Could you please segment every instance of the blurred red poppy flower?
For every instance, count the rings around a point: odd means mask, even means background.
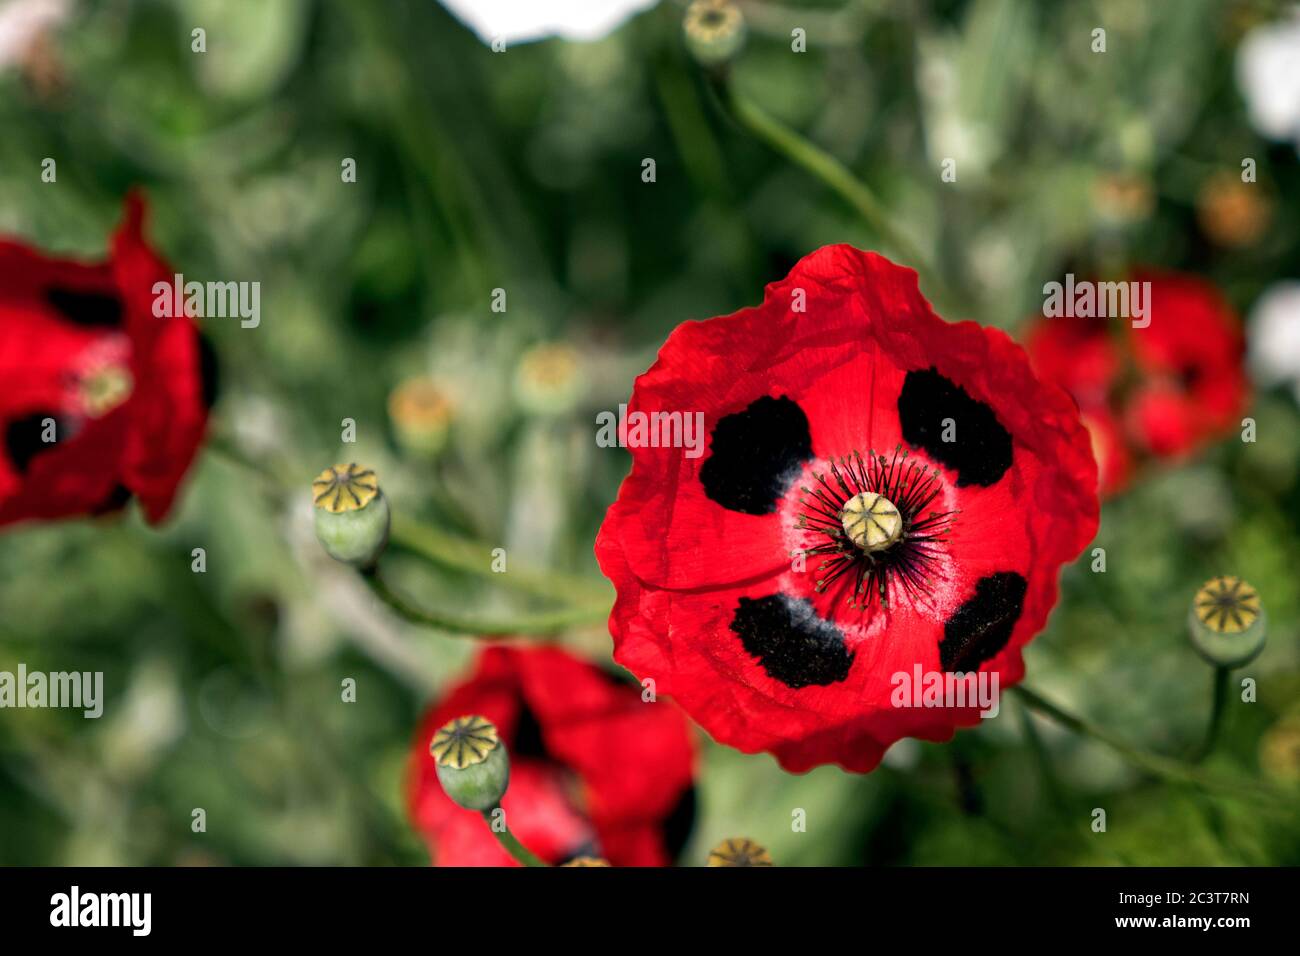
[[[1214,287],[1197,278],[1170,272],[1142,271],[1130,276],[1133,281],[1150,282],[1149,324],[1138,328],[1125,321],[1085,318],[1040,318],[1028,331],[1025,344],[1038,375],[1069,390],[1077,401],[1098,447],[1103,495],[1124,489],[1142,458],[1182,458],[1233,430],[1248,403],[1249,385],[1244,369],[1244,338],[1235,314]]]
[[[96,514],[120,508],[135,494],[150,522],[163,520],[203,436],[211,397],[213,365],[193,321],[188,318],[155,318],[153,283],[172,281],[172,273],[143,239],[144,200],[135,194],[126,201],[124,222],[112,238],[109,261],[92,264],[48,256],[21,243],[0,240],[0,377],[6,385],[0,393],[0,525],[27,520]],[[171,314],[184,315],[179,304]]]
[[[436,729],[461,714],[481,714],[496,725],[510,752],[510,784],[502,803],[512,832],[532,851],[551,864],[585,856],[600,856],[617,866],[661,866],[670,864],[688,836],[694,813],[694,750],[689,723],[676,707],[665,701],[643,702],[641,689],[555,647],[517,649],[492,645],[480,653],[474,673],[428,711],[417,733],[408,784],[408,805],[413,822],[426,839],[435,864],[445,866],[515,866],[478,814],[458,807],[443,793],[428,746]]]
[[[847,246],[830,246],[807,256],[783,280],[768,286],[762,306],[676,328],[649,371],[637,378],[627,412],[703,414],[708,454],[667,447],[633,447],[633,467],[600,529],[595,550],[602,569],[618,588],[610,623],[617,661],[676,700],[719,741],[746,751],[770,750],[787,770],[802,771],[829,761],[858,772],[873,769],[889,746],[904,735],[940,741],[980,719],[976,706],[894,706],[898,675],[996,672],[1003,687],[1023,677],[1022,648],[1042,627],[1057,596],[1057,571],[1089,542],[1097,527],[1096,467],[1075,404],[1062,389],[1036,380],[1021,349],[999,330],[940,320],[918,290],[915,272]]]

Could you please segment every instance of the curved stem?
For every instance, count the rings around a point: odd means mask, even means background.
[[[1230,681],[1230,670],[1219,665],[1215,670],[1213,681],[1211,713],[1204,740],[1191,757],[1192,762],[1198,763],[1204,760],[1213,750],[1217,742],[1222,727]]]
[[[396,593],[382,577],[378,570],[362,575],[373,592],[399,616],[411,623],[434,628],[461,636],[480,637],[496,637],[522,635],[546,635],[558,633],[580,625],[597,624],[608,617],[608,607],[588,605],[551,611],[527,613],[512,617],[490,617],[444,610],[431,610],[417,607]]]
[[[482,812],[483,819],[500,844],[517,862],[526,867],[548,867],[546,863],[530,851],[518,840],[504,823],[504,812],[499,806]],[[493,821],[493,816],[499,809],[502,814],[502,825],[499,831]]]
[[[732,115],[753,134],[826,185],[852,206],[893,252],[927,279],[936,298],[952,304],[951,293],[916,244],[896,227],[875,194],[835,157],[766,113],[754,103],[736,91],[733,85],[725,79],[719,79],[715,85],[720,97]]]
[[[1069,713],[1025,685],[1018,685],[1011,689],[1021,698],[1024,704],[1079,735],[1090,737],[1108,746],[1135,766],[1152,775],[1170,782],[1191,784],[1202,788],[1270,802],[1288,803],[1285,796],[1260,785],[1244,784],[1214,776],[1181,761],[1144,751],[1133,746],[1115,734],[1085,719]]]

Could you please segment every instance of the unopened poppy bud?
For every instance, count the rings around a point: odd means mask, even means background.
[[[612,865],[605,859],[587,856],[579,856],[560,865],[563,867],[609,867]]]
[[[1197,197],[1197,214],[1202,229],[1215,244],[1229,248],[1237,248],[1250,245],[1257,241],[1267,228],[1273,211],[1265,191],[1257,184],[1243,182],[1236,173],[1221,173],[1210,177],[1201,188]]]
[[[516,370],[514,386],[517,399],[523,411],[542,416],[565,414],[572,410],[581,398],[586,386],[580,355],[572,346],[559,342],[541,344],[531,348],[523,354]]]
[[[467,809],[486,811],[496,807],[506,792],[509,779],[509,759],[507,749],[494,724],[482,716],[470,715],[456,718],[443,725],[435,734],[430,745],[430,752],[435,761],[437,776],[447,796],[457,804]]]
[[[390,523],[390,511],[374,471],[354,463],[336,465],[323,471],[312,483],[315,533],[325,550],[337,560],[365,569],[373,566],[387,543]]]
[[[403,451],[416,458],[429,460],[437,456],[447,444],[453,415],[453,406],[446,393],[428,378],[415,378],[403,382],[390,393],[388,400],[388,411],[395,438]]]
[[[708,867],[747,867],[751,866],[770,867],[773,863],[767,849],[747,837],[725,839],[709,852]]]
[[[1094,183],[1092,193],[1092,213],[1103,227],[1113,228],[1125,226],[1146,219],[1154,208],[1155,192],[1150,180],[1144,176],[1115,173],[1101,176]]]
[[[743,47],[747,32],[744,17],[739,7],[730,0],[695,0],[686,11],[683,27],[687,45],[693,56],[701,63],[707,66],[718,66],[732,59]]]
[[[1266,635],[1266,616],[1257,591],[1239,577],[1225,576],[1208,581],[1195,595],[1188,618],[1190,639],[1197,651],[1212,665],[1229,668],[1242,666],[1256,657],[1264,646]]]

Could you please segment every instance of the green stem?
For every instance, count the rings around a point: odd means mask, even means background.
[[[1113,733],[1085,719],[1069,713],[1025,685],[1018,685],[1012,689],[1021,699],[1024,704],[1079,735],[1089,737],[1108,746],[1135,766],[1151,775],[1170,782],[1195,785],[1202,788],[1270,802],[1287,803],[1285,796],[1263,786],[1238,783],[1208,774],[1198,768],[1174,759],[1140,750]]]
[[[511,617],[493,617],[449,611],[418,608],[396,593],[377,570],[362,576],[374,593],[398,615],[409,622],[463,636],[482,637],[496,637],[518,635],[547,635],[562,632],[581,625],[593,625],[604,621],[608,615],[608,605],[572,607],[551,611],[526,613]]]
[[[1061,805],[1065,803],[1065,793],[1052,765],[1050,755],[1040,733],[1035,725],[1029,708],[1023,706],[1019,711],[1023,732],[1038,765],[1044,784],[1054,804]]]
[[[1230,669],[1219,665],[1215,670],[1213,681],[1211,713],[1204,740],[1191,757],[1192,762],[1197,763],[1201,762],[1213,751],[1221,731],[1225,712],[1230,680]]]
[[[500,844],[517,862],[526,867],[547,867],[546,863],[526,848],[511,832],[504,822],[504,812],[499,806],[481,813],[485,822]],[[502,814],[501,818],[503,822],[499,830],[493,821],[493,817],[499,810]]]
[[[857,211],[880,238],[904,263],[913,267],[928,280],[935,298],[951,305],[952,295],[919,247],[895,226],[875,194],[836,158],[766,113],[754,103],[736,91],[731,83],[724,79],[715,83],[719,95],[730,112],[740,123],[761,140],[828,186]]]
[[[526,569],[507,570],[499,573],[492,570],[494,562],[493,548],[448,534],[410,518],[394,513],[390,533],[390,546],[418,556],[441,568],[482,576],[526,594],[587,606],[602,605],[607,609],[612,602],[612,594],[607,585],[576,576]]]

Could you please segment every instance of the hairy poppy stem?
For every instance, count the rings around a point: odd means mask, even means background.
[[[504,823],[504,811],[502,811],[502,822],[499,830],[492,817],[502,808],[498,807],[482,812],[483,819],[500,844],[517,862],[526,867],[548,867],[546,863],[530,851],[518,840]]]
[[[895,226],[875,194],[835,157],[766,113],[754,103],[736,91],[731,83],[724,78],[715,81],[715,89],[731,114],[754,135],[814,176],[848,202],[903,262],[917,270],[930,284],[932,297],[948,305],[954,304],[951,292],[916,244]]]
[[[1287,806],[1292,804],[1284,795],[1264,786],[1238,783],[1209,774],[1196,767],[1178,760],[1140,750],[1113,733],[1089,721],[1069,713],[1023,684],[1012,688],[1024,704],[1077,734],[1094,739],[1106,745],[1143,771],[1170,782],[1191,784],[1202,788]]]
[[[516,635],[550,635],[582,625],[596,624],[604,621],[608,615],[608,607],[589,605],[542,612],[526,613],[515,616],[492,617],[438,609],[418,608],[392,590],[377,569],[362,575],[374,593],[399,616],[411,623],[438,629],[462,636],[489,638]]]

